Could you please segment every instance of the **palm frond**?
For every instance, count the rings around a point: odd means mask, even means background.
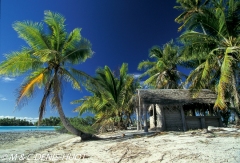
[[[155,62],[152,62],[148,60],[140,62],[138,66],[138,70],[147,69],[148,69],[155,66]]]
[[[154,46],[150,49],[149,53],[149,57],[152,58],[158,59],[162,57],[163,56],[163,52],[161,48],[158,46]]]
[[[80,70],[79,70],[72,68],[71,67],[70,72],[74,77],[78,83],[81,82],[81,84],[88,88],[89,87],[88,84],[91,86],[95,84],[96,84],[96,80],[91,76]]]
[[[47,49],[48,47],[47,43],[46,42],[46,36],[44,36],[43,31],[43,24],[41,23],[36,23],[29,21],[20,22],[18,21],[13,24],[13,26],[14,30],[18,33],[19,37],[26,41],[29,46],[33,49],[35,50],[40,49]]]
[[[44,22],[48,25],[51,30],[51,37],[55,38],[53,39],[51,39],[51,49],[53,49],[57,51],[60,51],[66,39],[67,34],[65,30],[65,19],[62,15],[58,13],[54,13],[50,11],[45,11],[44,14]]]
[[[87,59],[92,57],[93,53],[91,49],[91,43],[86,39],[82,38],[81,41],[71,44],[72,48],[68,48],[64,50],[64,54],[65,53],[62,59],[62,61],[64,61],[68,62],[72,64],[78,64],[83,62]]]
[[[43,63],[36,58],[35,58],[30,55],[31,51],[27,50],[28,49],[24,49],[21,51],[17,52],[13,52],[10,54],[5,55],[6,59],[6,60],[1,62],[0,65],[0,75],[7,75],[14,76],[18,76],[28,71],[29,70],[36,69],[42,65]]]
[[[75,28],[69,35],[63,46],[63,53],[65,53],[65,51],[71,50],[75,50],[76,46],[76,44],[78,44],[81,39],[81,35],[80,33],[81,29],[79,28]]]
[[[37,71],[35,71],[30,75],[32,76],[27,77],[25,82],[22,84],[21,88],[18,92],[17,102],[17,106],[20,106],[20,102],[24,97],[29,98],[33,96],[33,92],[36,85],[37,86],[41,87],[43,83],[44,75],[44,73],[45,69],[41,69]]]
[[[157,78],[160,74],[161,73],[156,73],[158,74],[155,74],[148,78],[144,83],[144,84],[149,85],[155,85],[155,83]]]
[[[66,81],[71,83],[72,84],[72,88],[79,90],[81,89],[80,82],[79,84],[80,80],[77,80],[72,74],[72,73],[63,68],[60,68],[61,75],[63,76]]]
[[[220,108],[221,110],[225,110],[227,107],[225,99],[226,91],[227,93],[228,86],[232,84],[232,77],[233,71],[232,67],[233,63],[234,60],[232,56],[231,56],[227,53],[225,53],[224,59],[223,63],[221,67],[221,74],[218,87],[217,90],[218,90],[218,94],[217,99],[214,106],[216,108]]]
[[[55,58],[56,54],[57,56],[57,51],[52,50],[48,49],[41,49],[43,50],[38,50],[33,53],[33,56],[37,56],[35,57],[37,58],[43,63],[48,62]]]

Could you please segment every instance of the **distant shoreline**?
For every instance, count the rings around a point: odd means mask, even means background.
[[[0,126],[0,133],[5,132],[18,132],[33,131],[56,131],[55,127],[56,128],[60,126]]]

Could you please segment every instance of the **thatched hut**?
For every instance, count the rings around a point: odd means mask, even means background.
[[[206,128],[209,126],[214,126],[218,127],[222,125],[221,117],[218,112],[213,110],[213,106],[216,100],[216,94],[210,90],[204,89],[194,98],[192,93],[187,89],[138,89],[138,96],[136,102],[136,106],[137,119],[138,123],[137,124],[139,130],[141,127],[141,118],[140,118],[143,114],[144,128],[145,133],[148,131],[147,118],[148,116],[150,119],[150,129],[156,129],[162,131],[184,131],[192,129]]]

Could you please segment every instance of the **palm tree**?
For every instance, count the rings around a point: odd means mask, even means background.
[[[240,2],[236,0],[229,0],[227,1],[211,1],[212,3],[211,13],[207,13],[202,16],[201,22],[205,28],[207,32],[206,34],[196,31],[189,31],[180,36],[180,40],[184,43],[184,48],[182,52],[187,60],[193,60],[200,56],[205,59],[189,76],[187,80],[188,83],[192,84],[193,88],[199,90],[203,88],[216,88],[217,95],[217,99],[214,107],[223,110],[227,109],[227,105],[226,101],[233,102],[235,106],[239,107],[238,81],[239,77],[240,45],[240,25],[239,27],[240,19]]]
[[[174,89],[182,87],[179,85],[182,81],[182,77],[186,76],[177,70],[177,65],[181,63],[179,59],[180,57],[178,53],[178,46],[174,45],[173,41],[169,41],[171,42],[165,44],[162,49],[160,47],[156,46],[155,46],[150,50],[149,57],[154,59],[154,61],[148,61],[150,60],[143,61],[139,63],[138,68],[140,70],[145,69],[146,71],[140,76],[143,77],[148,75],[149,77],[145,82],[145,84],[161,89]]]
[[[200,0],[177,0],[177,4],[178,3],[181,5],[173,7],[180,10],[183,10],[183,12],[174,20],[178,23],[182,23],[182,25],[177,29],[180,31],[185,27],[187,26],[189,28],[192,26],[198,25],[200,24],[200,25],[202,29],[204,34],[206,34],[206,32],[203,25],[202,25],[201,21],[196,21],[196,18],[197,20],[200,15],[200,17],[204,14],[208,12],[209,12],[207,6],[210,0],[205,0],[202,4],[202,1]]]
[[[44,20],[49,30],[44,33],[43,27],[43,23],[37,23],[29,21],[25,21],[21,22],[17,21],[13,25],[14,30],[18,33],[19,37],[26,41],[29,46],[22,48],[23,49],[6,55],[6,60],[0,63],[0,75],[17,76],[25,74],[27,76],[18,91],[17,106],[21,107],[25,105],[28,99],[33,98],[36,91],[36,87],[44,87],[44,94],[39,109],[39,124],[42,119],[46,106],[48,100],[51,104],[52,108],[57,109],[61,120],[66,129],[72,133],[81,136],[83,140],[87,134],[85,134],[72,126],[66,118],[61,105],[63,85],[64,82],[71,82],[73,89],[81,89],[80,82],[91,77],[83,72],[70,67],[83,62],[92,56],[91,46],[89,41],[81,37],[80,33],[81,29],[76,28],[68,35],[65,28],[65,18],[58,13],[54,13],[50,11],[44,11]]]
[[[87,111],[93,112],[96,116],[97,122],[103,124],[101,125],[117,122],[119,127],[123,127],[123,117],[129,117],[129,115],[133,113],[133,108],[131,108],[131,99],[136,90],[137,85],[134,81],[134,77],[127,74],[128,69],[128,65],[124,62],[120,68],[119,77],[114,74],[108,66],[106,66],[103,68],[99,68],[96,72],[95,82],[91,84],[86,89],[92,93],[92,96],[87,96],[82,99],[71,102],[77,104],[82,104],[75,109],[81,114]]]

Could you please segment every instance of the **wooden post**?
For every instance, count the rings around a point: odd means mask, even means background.
[[[143,109],[144,123],[144,132],[148,132],[147,118],[147,109],[146,104],[143,104]]]
[[[217,114],[219,117],[219,127],[222,127],[223,125],[223,124],[219,110],[218,109]]]
[[[154,103],[153,108],[154,112],[153,110],[154,116],[153,114],[154,118],[154,125],[156,130],[157,124],[157,118],[156,107],[156,103],[155,105]]]
[[[183,131],[186,131],[187,129],[186,121],[185,116],[183,109],[183,107],[182,106],[178,106],[180,107],[182,121],[183,127]]]
[[[139,106],[138,109],[138,113],[139,117],[138,115],[138,121],[139,127],[138,127],[141,131],[142,129],[142,117],[141,108],[141,104],[140,91],[138,90]]]
[[[136,116],[137,130],[139,131],[140,128],[139,123],[139,107],[136,107]]]
[[[205,117],[204,116],[200,118],[201,122],[202,129],[206,128],[205,121]]]
[[[210,116],[213,116],[213,107],[211,107],[210,103],[208,106],[210,107],[208,107]]]

